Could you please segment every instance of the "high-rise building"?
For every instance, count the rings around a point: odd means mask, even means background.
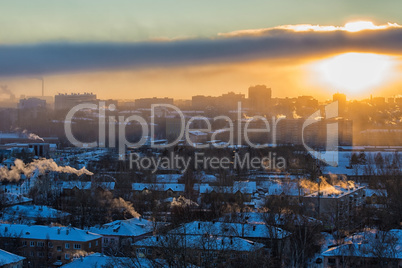
[[[174,105],[173,98],[159,98],[153,97],[155,98],[146,98],[136,99],[135,102],[135,108],[138,109],[150,109],[153,103],[154,104],[167,104]]]
[[[237,94],[233,92],[228,92],[230,93],[223,94],[219,97],[218,98],[219,107],[224,111],[237,110],[238,106],[238,103],[244,103],[245,99],[245,95],[240,93],[238,94]]]
[[[86,103],[93,103],[97,102],[97,99],[96,94],[89,93],[77,94],[73,94],[59,94],[55,96],[55,110],[68,110],[79,104]]]
[[[268,111],[271,101],[272,93],[271,88],[268,88],[264,85],[258,85],[250,87],[249,87],[248,91],[248,95],[249,103],[250,108],[257,112],[264,113]]]
[[[333,102],[338,101],[338,103],[339,115],[343,117],[345,115],[346,109],[346,95],[341,93],[335,93],[333,96]]]

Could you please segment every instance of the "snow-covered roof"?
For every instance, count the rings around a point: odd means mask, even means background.
[[[298,185],[299,184],[295,181],[283,181],[275,179],[271,179],[264,181],[260,181],[257,188],[262,191],[266,193],[267,196],[272,195],[279,195],[283,194],[291,196],[301,196],[305,195],[307,191],[305,189]]]
[[[378,240],[383,246],[381,247],[382,251],[381,253],[385,258],[398,259],[402,259],[402,229],[394,229],[387,232],[381,231],[374,229],[370,229],[353,235],[346,238],[345,241],[346,243],[329,249],[321,254],[328,257],[335,256],[353,256],[364,257],[369,258],[376,257],[378,256],[374,253],[378,253]]]
[[[0,266],[4,267],[3,266],[19,262],[25,259],[25,257],[22,257],[9,252],[5,251],[1,249],[0,250]]]
[[[97,234],[113,236],[129,236],[133,237],[142,235],[153,231],[153,226],[152,222],[144,219],[138,218],[133,218],[126,220],[119,220],[109,223],[103,225],[99,227],[90,227],[89,231]]]
[[[3,193],[1,198],[1,202],[6,205],[10,205],[21,204],[25,203],[32,202],[32,199],[26,197],[22,195],[16,193],[12,193],[8,192],[7,193]]]
[[[111,267],[118,268],[133,267],[156,268],[168,267],[165,261],[160,259],[150,260],[146,258],[135,258],[135,259],[124,257],[114,257],[106,256],[100,253],[93,253],[93,254],[77,259],[72,262],[62,266],[64,268],[87,268],[89,267],[94,268]]]
[[[218,180],[216,176],[214,175],[212,175],[203,173],[198,176],[197,177],[198,181],[202,183],[210,183],[217,182]]]
[[[18,237],[27,239],[31,239],[46,240],[46,239],[55,240],[69,241],[84,242],[93,240],[97,239],[101,237],[100,235],[96,234],[73,227],[46,226],[40,225],[33,225],[11,224],[0,224],[0,236],[5,237]]]
[[[12,138],[14,139],[21,138],[21,135],[18,133],[8,133],[0,132],[0,139],[8,139]]]
[[[292,213],[275,214],[271,213],[255,212],[244,212],[242,213],[238,213],[234,214],[230,213],[226,214],[217,220],[223,222],[234,222],[241,223],[246,222],[250,224],[268,224],[266,223],[277,225],[283,225],[289,222],[293,222],[294,225],[315,224],[319,225],[323,223],[321,221],[314,218],[303,215],[300,215]]]
[[[182,174],[159,174],[157,175],[156,176],[156,182],[159,183],[178,183],[179,179],[183,178],[182,177]]]
[[[81,181],[68,181],[62,183],[62,189],[68,189],[70,190],[74,188],[75,187],[79,189],[86,190],[90,190],[92,186],[93,187],[100,187],[104,189],[110,190],[114,190],[115,186],[115,182],[97,182],[92,185],[92,183],[88,181],[89,182]]]
[[[181,247],[204,250],[206,249],[211,250],[219,251],[223,250],[230,251],[253,251],[261,249],[266,246],[263,244],[236,237],[225,237],[210,235],[184,235],[186,236],[178,235],[157,235],[159,236],[154,236],[138,241],[134,245],[138,247]]]
[[[387,197],[387,191],[384,189],[371,189],[367,188],[365,189],[366,197],[372,197],[374,195],[383,197]]]
[[[375,258],[378,256],[376,252],[376,248],[374,248],[372,244],[354,243],[343,244],[335,247],[334,246],[321,254],[326,257],[343,256],[370,258]],[[396,250],[392,249],[392,246],[385,243],[383,245],[383,250],[382,254],[384,258],[395,259],[402,259],[402,247],[398,244]]]
[[[209,193],[213,191],[217,192],[218,193],[235,193],[240,191],[241,193],[246,194],[251,194],[255,192],[256,192],[257,187],[256,186],[256,182],[252,181],[235,181],[233,185],[234,186],[211,186],[208,184],[198,184],[194,186],[194,189],[199,190],[200,193]]]
[[[52,208],[47,206],[27,205],[14,205],[3,210],[3,220],[11,221],[19,218],[24,219],[48,218],[52,218],[53,219],[70,215],[69,213],[58,210]]]
[[[198,235],[202,235],[206,233],[217,236],[237,237],[250,238],[267,238],[282,239],[290,235],[290,233],[280,228],[263,224],[234,223],[218,222],[210,222],[192,221],[168,232],[174,234]]]
[[[185,190],[185,185],[183,184],[178,184],[166,183],[168,184],[160,183],[133,183],[132,186],[132,190],[138,191],[142,191],[146,189],[150,190],[150,191],[154,190],[155,191],[166,191],[170,189],[173,191],[178,192],[184,192]]]

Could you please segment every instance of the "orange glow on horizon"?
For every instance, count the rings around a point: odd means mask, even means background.
[[[389,79],[395,68],[394,69],[395,62],[394,57],[386,55],[370,53],[361,53],[351,52],[338,55],[314,62],[312,65],[313,72],[317,74],[322,83],[352,95],[358,95],[363,93],[367,90],[383,85],[389,82]]]

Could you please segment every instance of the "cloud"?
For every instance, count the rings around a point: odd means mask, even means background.
[[[396,24],[381,25],[367,24],[365,25],[347,25],[342,28],[330,26],[317,26],[309,25],[280,26],[274,28],[243,31],[226,34],[221,34],[215,38],[134,43],[52,43],[17,45],[0,45],[0,76],[42,76],[47,74],[119,69],[180,66],[204,64],[226,63],[276,58],[308,57],[310,56],[353,51],[366,52],[400,54],[402,50],[402,27]],[[355,32],[360,26],[367,30]]]
[[[275,30],[286,30],[296,32],[306,32],[310,31],[315,32],[324,32],[339,31],[356,32],[364,30],[383,30],[395,28],[402,28],[402,26],[396,23],[388,23],[384,25],[376,25],[369,21],[358,21],[346,23],[344,26],[327,26],[307,24],[288,25],[284,25],[268,28],[259,29],[241,30],[231,32],[227,33],[220,33],[217,35],[226,37],[245,36],[252,36],[268,34]]]

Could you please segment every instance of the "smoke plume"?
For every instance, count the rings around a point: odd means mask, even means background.
[[[199,205],[195,202],[191,200],[184,197],[185,196],[181,196],[176,199],[177,198],[173,198],[172,202],[171,203],[172,208],[174,206],[181,207],[196,206],[198,207]]]
[[[28,139],[33,140],[39,140],[44,142],[44,139],[42,138],[36,134],[28,132],[27,130],[23,130],[23,132],[22,132]]]
[[[89,171],[84,167],[79,170],[69,166],[59,166],[55,163],[53,159],[44,159],[34,160],[33,162],[26,164],[20,159],[16,159],[13,166],[9,169],[6,167],[0,167],[0,181],[5,179],[10,180],[19,180],[22,173],[26,176],[30,176],[36,171],[43,175],[47,171],[52,171],[61,173],[65,173],[76,174],[78,177],[84,174],[89,175],[93,175],[93,173]]]
[[[7,85],[1,85],[0,88],[0,93],[8,95],[10,99],[15,99],[15,95],[9,90]]]
[[[321,183],[310,181],[312,180],[304,179],[300,181],[300,186],[305,189],[309,190],[310,193],[317,192],[319,189],[320,193],[327,194],[339,194],[342,192],[336,188],[334,186],[338,186],[342,188],[347,189],[354,187],[355,187],[355,185],[354,181],[346,180],[340,180],[336,178],[332,176],[331,175],[329,183],[326,178],[322,177],[319,178],[320,182]]]
[[[116,198],[112,199],[110,203],[111,207],[120,211],[123,210],[125,211],[133,217],[135,218],[139,218],[141,215],[137,212],[135,210],[131,202],[127,201],[126,202],[123,198],[119,197],[120,198]]]

